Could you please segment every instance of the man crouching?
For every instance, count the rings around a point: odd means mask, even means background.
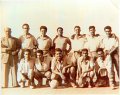
[[[92,87],[93,86],[92,83],[93,85],[93,81],[94,71],[93,73],[94,67],[93,61],[88,55],[88,50],[86,49],[82,49],[82,57],[79,57],[78,60],[77,64],[78,68],[78,77],[79,75],[78,83],[79,87]]]
[[[30,88],[32,88],[33,90],[34,86],[34,70],[33,72],[34,68],[34,61],[31,57],[31,51],[28,49],[27,48],[24,52],[24,58],[22,59],[21,60],[18,66],[18,82],[23,89],[25,86],[25,84],[26,80],[29,84]]]
[[[50,71],[51,67],[50,69],[51,63],[51,57],[47,57],[47,59],[45,59],[43,55],[43,51],[42,50],[38,50],[37,53],[37,57],[35,63],[35,71],[34,69],[35,74],[34,78],[38,80],[38,83],[37,85],[39,88],[42,84],[42,80],[43,78],[47,78],[46,85],[49,86],[50,79],[51,75],[51,69]]]
[[[58,48],[56,48],[55,51],[55,56],[52,60],[51,68],[52,72],[51,78],[52,80],[50,84],[51,89],[52,88],[56,88],[60,85],[68,86],[69,81],[73,87],[77,87],[73,81],[72,82],[73,76],[74,74],[75,76],[74,70],[75,70],[73,66],[72,67],[72,63],[71,65],[68,59],[67,61],[67,57],[63,57],[62,52],[62,50]]]

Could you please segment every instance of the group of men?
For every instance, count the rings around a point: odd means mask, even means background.
[[[14,87],[20,86],[24,88],[27,81],[27,85],[31,87],[29,88],[34,88],[37,86],[41,86],[43,82],[42,83],[43,78],[46,78],[46,85],[51,87],[52,88],[56,88],[60,85],[76,87],[83,87],[105,86],[109,85],[113,90],[115,87],[115,69],[116,69],[118,77],[119,77],[119,59],[118,55],[119,41],[118,37],[113,33],[112,34],[112,29],[109,25],[104,28],[106,34],[105,38],[98,34],[96,34],[96,31],[95,26],[90,26],[89,29],[89,35],[85,34],[81,34],[81,29],[78,25],[74,27],[74,31],[75,33],[71,36],[70,40],[68,37],[63,36],[63,30],[62,26],[57,28],[57,33],[56,37],[52,40],[46,33],[47,33],[47,27],[45,26],[41,26],[40,29],[40,36],[36,39],[33,35],[28,32],[30,28],[28,24],[23,24],[22,26],[24,34],[18,38],[12,37],[11,34],[11,28],[7,27],[4,29],[5,35],[6,36],[1,39],[2,65],[1,63],[2,73],[2,87],[4,88],[9,87],[10,82],[12,87]],[[35,80],[37,80],[37,83],[35,83]]]

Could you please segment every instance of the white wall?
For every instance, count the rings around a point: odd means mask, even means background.
[[[104,34],[103,27],[104,29],[104,26],[108,25],[112,26],[113,30],[113,32],[117,34],[118,36],[118,31],[119,27],[118,22],[118,0],[38,0],[40,1],[34,0],[1,0],[0,3],[1,10],[0,14],[1,22],[1,31],[3,31],[3,30],[4,26],[8,26],[12,28],[12,35],[18,37],[22,34],[22,29],[21,27],[23,23],[28,23],[30,26],[30,31],[36,38],[39,34],[39,27],[42,25],[46,25],[48,28],[48,35],[53,38],[56,34],[56,28],[60,26],[64,28],[64,34],[65,36],[69,36],[73,34],[73,30],[75,25],[77,25],[81,26],[82,32],[87,33],[88,33],[88,27],[91,25],[97,26],[96,27],[97,32],[101,34]],[[3,34],[3,32],[2,32],[2,36]]]

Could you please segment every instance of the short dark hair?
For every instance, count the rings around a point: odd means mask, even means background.
[[[36,54],[37,53],[39,53],[43,55],[43,51],[41,50],[37,50]]]
[[[108,29],[112,30],[111,27],[112,26],[105,26],[104,28],[105,29],[103,30]]]
[[[63,28],[62,27],[58,27],[57,30],[57,32],[59,28],[60,29],[63,31]]]
[[[43,29],[45,29],[47,32],[47,27],[46,26],[42,26],[41,25],[40,30]]]
[[[88,54],[88,50],[89,49],[85,48],[81,50],[83,51],[81,52],[86,51]]]
[[[25,48],[24,53],[27,52],[30,54],[31,54],[31,50],[30,49],[26,49]]]
[[[80,26],[75,26],[74,29],[77,28],[81,29],[80,28]]]
[[[98,52],[102,51],[103,53],[103,48],[99,48],[95,51]]]
[[[25,25],[26,26],[29,28],[29,24],[25,23],[22,25],[22,29]]]
[[[57,48],[56,47],[55,52],[59,51],[57,52],[61,52],[63,51],[59,48]]]
[[[89,30],[93,28],[94,30],[95,28],[95,26],[89,26]]]

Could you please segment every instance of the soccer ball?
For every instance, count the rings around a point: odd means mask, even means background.
[[[56,80],[52,80],[50,83],[50,87],[54,89],[58,87],[58,81]]]

